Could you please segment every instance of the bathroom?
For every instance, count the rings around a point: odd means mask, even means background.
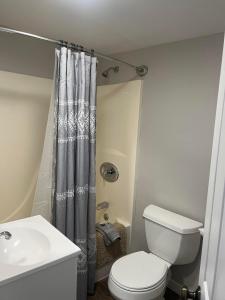
[[[2,154],[0,160],[0,300],[43,300],[52,299],[85,300],[124,299],[143,300],[198,299],[223,300],[224,262],[224,204],[223,187],[225,180],[223,164],[225,154],[223,150],[225,70],[224,56],[223,52],[225,20],[223,12],[225,8],[223,1],[180,2],[171,0],[149,1],[96,1],[85,0],[67,1],[33,1],[23,0],[19,1],[0,1],[0,124]],[[79,57],[85,60],[89,89],[88,103],[83,103],[80,109],[84,109],[89,105],[90,128],[84,124],[83,132],[89,128],[90,132],[80,138],[71,138],[74,148],[64,147],[62,134],[72,135],[74,121],[79,128],[79,114],[73,113],[66,126],[60,115],[64,113],[65,101],[71,102],[76,85],[81,86],[82,65],[69,65],[68,57],[74,60]],[[161,245],[173,232],[179,233],[184,238],[186,261],[175,262],[157,250],[153,246],[169,249],[168,241]],[[59,84],[62,76],[63,59],[67,60],[67,68],[71,67],[65,93],[63,86]],[[153,256],[160,260],[159,264],[167,269],[159,276],[160,268],[147,260]],[[161,225],[159,233],[152,239],[154,228],[149,223]],[[108,243],[107,226],[117,238]],[[66,191],[56,190],[63,187],[65,177],[69,186]],[[79,95],[73,106],[78,108],[83,97]],[[198,238],[196,243],[185,238],[192,235]],[[81,149],[78,156],[73,155],[74,149]],[[78,196],[74,197],[74,183]],[[83,183],[87,171],[88,181]],[[84,144],[90,139],[88,147]]]

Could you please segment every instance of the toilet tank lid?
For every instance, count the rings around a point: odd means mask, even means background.
[[[203,225],[202,223],[196,221],[191,219],[175,213],[159,207],[154,205],[150,205],[145,208],[143,215],[143,217],[161,225],[172,230],[182,234],[189,234],[198,232],[199,230]]]

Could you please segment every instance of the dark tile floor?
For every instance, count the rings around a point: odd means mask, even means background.
[[[175,294],[174,292],[167,288],[166,291],[165,296],[165,300],[179,300],[180,299],[179,295]]]
[[[107,285],[107,280],[105,280],[98,282],[96,285],[96,290],[95,295],[91,296],[88,297],[88,300],[113,300],[113,299],[110,294]],[[179,296],[175,294],[175,293],[168,289],[167,288],[165,296],[165,300],[179,300]]]
[[[113,299],[110,295],[107,284],[107,280],[102,280],[104,281],[97,282],[96,287],[96,291],[94,296],[90,296],[89,295],[88,300],[113,300]]]

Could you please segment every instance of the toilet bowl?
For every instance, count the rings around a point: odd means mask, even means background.
[[[192,263],[197,255],[200,243],[200,234],[199,229],[203,225],[198,222],[174,213],[156,206],[150,205],[145,210],[143,215],[145,219],[145,230],[148,246],[150,253],[139,251],[120,258],[112,265],[108,281],[109,290],[115,300],[162,300],[164,296],[166,286],[168,277],[168,271],[171,265],[180,265]]]
[[[113,265],[110,273],[108,283],[109,289],[114,298],[120,300],[155,300],[159,300],[163,299],[164,292],[166,287],[167,275],[170,264],[155,255],[151,253],[147,253],[143,251],[139,251],[125,256],[116,261]]]

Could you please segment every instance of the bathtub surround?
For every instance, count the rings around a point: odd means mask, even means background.
[[[102,86],[98,86],[97,93],[97,132],[96,137],[97,141],[96,146],[96,186],[97,204],[106,201],[109,203],[109,208],[101,210],[97,210],[97,221],[102,222],[104,213],[109,213],[109,222],[113,223],[115,222],[131,224],[132,220],[134,196],[134,184],[135,170],[139,115],[139,108],[141,96],[142,82],[139,80],[118,84],[108,85]],[[116,181],[110,182],[106,181],[101,175],[101,167],[104,162],[112,163],[118,171],[119,175]]]
[[[135,198],[131,243],[132,251],[147,249],[144,234],[144,223],[142,217],[143,208],[151,203],[200,221],[204,220],[213,132],[223,43],[223,34],[219,34],[149,48],[122,54],[117,56],[137,64],[146,63],[149,67],[149,72],[143,82],[143,97],[141,109],[140,132],[137,155]],[[185,284],[192,289],[196,287],[198,280],[199,258],[193,263],[186,266],[176,266],[172,268],[172,279],[180,285]],[[135,79],[131,71],[120,65],[120,73],[111,75],[109,80],[104,80],[101,75],[98,79],[101,84],[116,83]],[[101,61],[99,73],[107,68],[111,64]]]
[[[37,180],[36,187],[33,200],[33,204],[31,214],[32,216],[39,215],[43,217],[51,223],[52,221],[52,192],[53,170],[52,171],[53,163],[53,152],[54,130],[54,108],[55,104],[54,91],[53,89],[52,93],[48,115],[48,117],[45,135],[43,148]],[[54,79],[55,81],[56,73],[56,69],[55,67]]]
[[[51,95],[52,80],[32,76],[0,71],[0,130],[1,140],[0,145],[1,151],[0,164],[1,168],[0,179],[0,223],[30,216],[39,166],[42,150]]]
[[[80,247],[81,251],[78,261],[78,271],[77,298],[80,300],[85,300],[87,296],[87,292],[94,293],[96,253],[95,220],[96,209],[95,192],[95,139],[96,91],[96,58],[85,54],[84,52],[76,52],[62,46],[60,49],[56,49],[56,60],[55,95],[55,142],[53,158],[54,163],[53,188],[53,222],[57,228]]]

